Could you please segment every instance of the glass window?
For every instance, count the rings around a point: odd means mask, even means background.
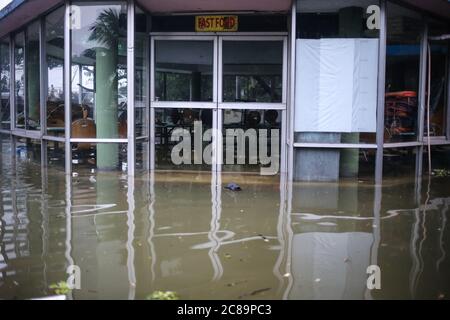
[[[159,108],[155,110],[155,155],[156,169],[161,169],[168,170],[172,169],[181,170],[210,170],[211,166],[212,130],[212,109],[206,109],[168,108]]]
[[[47,153],[46,151],[47,159],[47,164],[50,168],[64,171],[65,169],[65,160],[64,162],[65,156],[65,144],[64,142],[54,141],[47,140],[46,142],[45,140],[46,147]]]
[[[450,146],[446,145],[437,145],[431,147],[432,159],[432,175],[439,177],[446,177],[450,176]],[[428,172],[428,159],[427,148],[424,148],[423,161],[424,167],[423,165],[424,172]],[[443,188],[447,190],[447,187]]]
[[[14,87],[15,101],[15,128],[25,129],[25,111],[24,107],[25,99],[25,78],[24,67],[25,51],[24,53],[25,45],[25,38],[24,31],[15,35],[14,40],[14,58],[15,64],[14,68],[15,74],[15,83]]]
[[[379,34],[379,30],[375,29],[369,29],[367,26],[367,19],[369,15],[365,12],[370,5],[379,5],[379,0],[373,0],[336,1],[332,2],[325,0],[297,0],[297,26],[296,37],[306,39],[337,38],[378,38]]]
[[[92,172],[93,170],[106,171],[127,171],[127,144],[111,143],[88,143],[85,142],[81,143],[71,143],[72,153],[72,163],[73,171],[79,172],[81,171]]]
[[[47,135],[64,136],[64,125],[65,121],[64,114],[64,88],[63,84],[64,74],[64,8],[61,8],[48,15],[45,19],[45,38],[46,52],[47,74],[47,93],[46,102],[47,105],[46,116]]]
[[[298,0],[297,5],[296,58],[296,93],[295,142],[302,143],[376,143],[376,122],[379,30],[371,27],[368,19],[367,8],[372,5],[379,5],[379,0],[334,1],[318,0]]]
[[[418,150],[416,147],[407,147],[405,148],[385,148],[383,151],[384,160],[383,161],[383,176],[387,178],[405,178],[414,179],[416,171],[416,154]]]
[[[81,22],[79,28],[72,29],[72,69],[71,82],[72,94],[72,131],[76,121],[82,120],[90,122],[94,125],[94,131],[86,132],[86,138],[126,138],[127,100],[127,46],[126,42],[127,36],[126,2],[114,2],[114,4],[98,2],[92,2],[88,4],[81,2],[74,2],[80,8]]]
[[[283,41],[223,41],[223,102],[282,102],[283,60]]]
[[[9,41],[6,39],[1,39],[0,42],[0,106],[0,129],[10,130],[10,52]]]
[[[72,64],[71,72],[72,138],[127,139],[127,9],[126,2],[105,3],[101,2],[73,2],[78,6],[82,24],[71,30],[72,38],[71,48]],[[95,164],[99,170],[108,170],[117,168],[119,164],[118,152],[119,144],[99,144],[95,149]],[[80,152],[78,161],[85,163],[90,159],[92,153]]]
[[[136,155],[135,164],[135,168],[138,170],[148,170],[149,168],[150,163],[149,154],[149,140],[147,139],[143,139],[141,140],[137,140],[135,145]]]
[[[223,137],[223,171],[255,172],[254,171],[262,172],[261,169],[265,167],[268,175],[274,175],[279,173],[280,158],[281,150],[281,131],[282,111],[278,110],[267,110],[227,109],[223,111],[223,125],[222,129]]]
[[[213,101],[213,92],[212,88],[213,80],[213,41],[195,41],[175,40],[167,41],[159,40],[155,42],[155,101],[194,101],[198,102]]]
[[[445,41],[430,41],[431,57],[431,77],[430,100],[430,136],[446,136],[446,119],[447,113],[446,109],[447,101],[448,75],[447,75],[449,59],[449,40]],[[445,35],[449,33],[449,29],[443,24],[433,21],[429,23],[429,37]],[[427,120],[427,113],[426,111],[424,130],[426,136],[428,131]]]
[[[27,91],[26,100],[26,130],[40,130],[40,57],[39,32],[39,21],[37,21],[28,26],[26,38],[26,70],[27,74],[26,79],[27,82],[26,87]]]
[[[36,164],[41,164],[41,140],[30,139],[26,138],[19,137],[15,137],[16,156],[17,162],[30,162]]]
[[[392,142],[413,141],[417,140],[418,99],[420,60],[420,43],[423,29],[423,25],[421,16],[415,12],[396,5],[389,2],[387,9],[387,43],[386,62],[385,133],[385,141]]]

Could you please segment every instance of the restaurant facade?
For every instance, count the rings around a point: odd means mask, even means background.
[[[13,158],[22,158],[72,174],[81,171],[114,170],[126,172],[131,176],[147,170],[232,172],[246,174],[285,174],[292,181],[339,181],[343,179],[369,180],[379,184],[386,175],[420,177],[450,164],[450,124],[449,41],[450,3],[443,1],[314,0],[168,1],[149,0],[103,1],[15,0],[0,11],[0,137],[11,141],[9,152]],[[182,159],[174,160],[174,154],[182,155]]]

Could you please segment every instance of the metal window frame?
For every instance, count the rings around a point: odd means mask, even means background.
[[[340,143],[311,143],[305,142],[307,143],[293,143],[294,148],[313,148],[334,149],[376,149],[378,148],[377,144],[360,144],[344,143],[338,144]]]
[[[289,136],[287,141],[288,149],[288,181],[293,181],[295,156],[294,153],[297,148],[314,148],[337,149],[376,149],[374,178],[376,186],[382,183],[383,171],[384,122],[385,86],[387,24],[386,0],[379,0],[380,12],[380,21],[378,57],[377,98],[376,143],[299,143],[295,142],[295,131],[294,127],[295,111],[295,89],[296,67],[296,47],[297,15],[297,1],[293,1],[291,12],[290,35],[290,63],[291,61],[289,85],[290,94],[289,99],[290,105],[288,108],[289,126],[288,130]]]
[[[420,64],[419,77],[418,110],[418,116],[417,120],[418,122],[417,137],[416,141],[420,142],[419,143],[416,152],[416,178],[422,175],[423,167],[423,162],[424,146],[423,142],[424,136],[424,125],[426,109],[426,103],[427,63],[428,30],[428,27],[424,17],[422,14],[422,30],[420,42]]]
[[[40,18],[39,42],[40,54],[40,100],[39,98],[40,104],[40,133],[42,137],[45,134],[47,129],[46,117],[47,111],[47,101],[48,83],[47,81],[48,77],[47,70],[48,72],[46,57],[46,51],[45,26],[45,17]]]
[[[447,70],[446,71],[447,90],[446,103],[446,108],[445,113],[447,118],[446,121],[446,140],[450,142],[450,41],[448,44]]]
[[[9,36],[9,41],[10,47],[9,45],[10,59],[10,133],[15,127],[15,72],[14,51],[14,35],[11,33]]]
[[[287,110],[288,59],[288,42],[286,33],[265,34],[252,32],[250,33],[150,33],[150,140],[150,170],[154,170],[156,165],[155,160],[155,109],[185,108],[198,109],[207,109],[212,110],[212,122],[213,132],[212,143],[213,141],[212,172],[222,172],[222,166],[223,144],[219,142],[221,138],[218,133],[222,131],[223,115],[223,110],[234,109],[251,110],[280,110],[282,113],[282,124],[281,137],[282,143],[280,153],[280,173],[286,172],[286,165],[287,149],[283,142],[287,134]],[[224,40],[227,41],[281,41],[283,45],[282,90],[282,101],[278,103],[233,103],[222,102],[223,93],[222,88],[222,44]],[[207,102],[155,101],[155,80],[156,76],[155,59],[155,41],[178,41],[213,41],[213,101]]]
[[[287,122],[288,96],[288,77],[289,63],[288,59],[289,55],[288,37],[288,33],[282,33],[267,34],[257,33],[242,34],[236,33],[237,34],[225,33],[218,36],[218,74],[217,79],[218,83],[217,90],[218,94],[217,115],[217,127],[221,133],[223,129],[223,110],[237,109],[242,110],[277,110],[281,111],[281,130],[280,134],[281,146],[279,158],[280,164],[279,172],[282,176],[288,169],[288,149],[285,141],[286,141],[288,126]],[[223,102],[223,41],[267,41],[282,42],[282,97],[281,102],[250,103],[240,102]],[[218,141],[216,155],[216,171],[221,173],[223,158],[223,144]],[[216,140],[223,138],[217,137]]]
[[[228,34],[222,35],[218,35],[218,89],[217,87],[218,95],[218,107],[221,109],[260,109],[264,110],[269,109],[286,109],[287,101],[287,80],[288,64],[287,59],[288,54],[287,52],[287,35],[270,35],[254,33],[250,35],[232,35]],[[282,64],[282,101],[273,103],[269,102],[265,103],[225,102],[223,100],[223,41],[272,41],[276,42],[278,41],[283,43]]]
[[[41,122],[42,112],[42,76],[43,72],[42,67],[42,45],[43,47],[42,38],[42,16],[39,17],[26,24],[23,29],[25,42],[24,47],[24,75],[25,79],[24,90],[25,90],[24,95],[25,99],[24,100],[25,129],[26,133],[31,133],[31,136],[35,136],[34,132],[39,132],[39,135],[42,136],[41,123],[39,124],[39,129],[33,130],[28,129],[28,99],[29,101],[28,92],[28,83],[29,79],[28,72],[28,67],[27,63],[29,51],[28,45],[29,33],[29,29],[33,24],[37,24],[38,29],[39,53],[39,64],[40,62],[39,71],[39,91],[40,95],[39,100],[40,108],[39,121]],[[41,139],[41,137],[38,138]]]
[[[176,105],[182,105],[186,108],[213,108],[217,103],[217,90],[215,78],[218,76],[217,61],[218,40],[216,35],[204,35],[198,36],[194,34],[178,35],[173,34],[169,35],[151,35],[151,46],[150,50],[151,54],[150,60],[151,66],[151,74],[150,89],[151,93],[150,106],[152,108],[180,108]],[[155,98],[156,69],[155,62],[156,57],[155,46],[156,41],[213,41],[213,72],[212,76],[213,82],[213,94],[212,101],[199,102],[189,101],[182,102],[178,101],[156,101]]]
[[[385,91],[386,69],[387,35],[387,4],[386,0],[379,0],[380,8],[380,20],[379,41],[378,64],[377,99],[377,112],[376,141],[377,147],[375,163],[375,185],[381,185],[383,180],[383,168],[384,152],[383,148],[384,144],[385,111]]]
[[[128,0],[127,3],[127,144],[127,172],[129,176],[134,176],[135,172],[135,164],[136,160],[135,153],[136,149],[135,132],[135,4],[134,0]]]
[[[289,95],[289,101],[287,109],[287,113],[286,117],[290,120],[286,123],[287,137],[287,141],[284,143],[287,144],[287,182],[289,183],[293,181],[294,171],[294,130],[295,108],[295,103],[296,63],[296,42],[297,20],[297,0],[292,1],[289,25],[289,46],[290,50],[289,61],[289,87],[287,88]]]
[[[15,131],[26,132],[26,115],[27,93],[26,56],[26,25],[12,33],[12,60],[13,64],[12,69],[15,76],[11,76],[13,86],[12,88],[12,92],[14,96],[12,110],[13,108],[14,121],[11,128],[11,132]],[[17,122],[16,124],[17,117],[17,113],[16,115],[17,110],[16,101],[16,66],[15,60],[16,46],[16,36],[23,33],[24,46],[23,47],[23,71],[24,75],[23,92],[24,123],[24,127],[22,128],[17,127]]]
[[[206,35],[196,35],[195,33],[183,34],[170,34],[164,33],[155,35],[155,34],[150,33],[150,98],[149,119],[150,123],[149,127],[150,131],[149,140],[150,147],[149,150],[150,154],[149,158],[150,162],[149,169],[154,171],[156,167],[155,126],[155,109],[187,108],[190,109],[206,109],[213,110],[212,120],[214,129],[217,122],[217,87],[218,69],[217,65],[218,59],[218,37],[210,34]],[[155,57],[156,59],[155,44],[156,41],[213,41],[213,72],[212,76],[213,84],[213,98],[211,102],[196,102],[188,101],[184,102],[176,101],[155,101],[155,82],[156,74]],[[217,150],[213,147],[212,164],[212,170],[213,172],[217,170]],[[215,146],[215,134],[213,130],[213,146]]]
[[[10,120],[9,125],[9,129],[4,129],[1,125],[0,128],[0,133],[5,134],[10,134],[12,128],[11,125],[12,125],[11,118],[11,113],[13,112],[13,108],[11,104],[12,100],[11,99],[12,85],[13,81],[11,70],[12,72],[12,63],[13,61],[11,51],[12,42],[11,38],[12,39],[10,34],[3,36],[1,40],[6,40],[7,44],[7,49],[9,65],[9,70],[8,70],[10,78],[9,80],[10,82],[8,88],[9,86],[9,97],[8,95],[9,101],[9,109],[10,107],[9,114]]]
[[[143,63],[143,67],[142,74],[145,80],[144,83],[144,95],[145,99],[143,99],[144,109],[143,107],[144,116],[143,131],[141,135],[137,135],[135,127],[135,144],[141,144],[143,149],[143,158],[144,156],[142,167],[139,171],[148,171],[150,167],[150,100],[150,38],[148,38],[150,22],[150,15],[146,14],[146,11],[140,7],[138,3],[134,2],[134,25],[133,23],[134,30],[133,35],[136,43],[136,19],[137,11],[139,10],[145,14],[146,18],[146,27],[144,40]],[[135,61],[132,68],[136,69]],[[133,111],[136,113],[136,104]],[[133,56],[136,58],[136,51]]]
[[[64,78],[63,82],[64,90],[64,117],[65,135],[64,139],[65,145],[65,169],[66,175],[70,175],[72,170],[72,163],[71,140],[70,142],[71,134],[71,74],[71,32],[70,28],[71,22],[70,23],[71,11],[71,0],[65,0],[64,36]]]

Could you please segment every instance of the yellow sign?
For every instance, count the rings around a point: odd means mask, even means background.
[[[213,16],[195,16],[195,28],[196,32],[233,32],[238,30],[238,16],[230,15],[225,16],[221,15],[217,15]]]

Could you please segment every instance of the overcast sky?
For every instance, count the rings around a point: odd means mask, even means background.
[[[12,1],[10,0],[0,0],[0,9],[1,9],[9,3]]]

